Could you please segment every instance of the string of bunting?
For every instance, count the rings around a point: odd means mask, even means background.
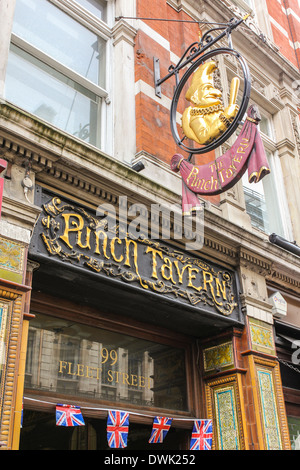
[[[212,446],[212,419],[196,419],[174,418],[155,416],[153,419],[152,431],[148,442],[151,444],[158,444],[163,442],[172,424],[173,420],[193,421],[194,422],[190,443],[190,450],[211,450]],[[127,448],[127,441],[129,430],[129,422],[130,414],[149,417],[149,415],[139,413],[114,410],[109,410],[105,408],[98,408],[84,407],[84,409],[107,411],[107,441],[110,448],[119,449]],[[44,402],[26,397],[27,400],[36,401],[49,404],[56,406],[56,426],[72,427],[79,426],[85,426],[85,422],[82,413],[81,408],[78,406],[63,404],[54,404],[51,402]]]

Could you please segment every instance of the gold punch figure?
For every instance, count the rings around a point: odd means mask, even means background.
[[[201,65],[194,74],[191,85],[186,94],[186,99],[191,102],[193,106],[188,107],[184,112],[182,118],[182,128],[186,137],[202,145],[208,144],[225,132],[238,113],[239,108],[236,101],[240,83],[239,78],[234,77],[231,83],[230,98],[229,105],[224,109],[222,102],[222,95],[221,91],[215,88],[213,82],[213,73],[217,68],[216,61],[210,61]]]

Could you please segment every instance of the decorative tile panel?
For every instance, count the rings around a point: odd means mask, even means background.
[[[272,373],[271,371],[263,369],[258,369],[257,371],[260,394],[261,401],[262,415],[262,419],[265,433],[266,445],[268,450],[281,450],[282,448],[281,438],[280,434],[278,417],[276,400],[274,391],[274,387]]]
[[[230,386],[222,389],[218,389],[214,391],[214,399],[216,412],[217,428],[219,446],[220,450],[239,450],[240,446],[239,443],[237,414],[236,413],[236,402],[234,386]]]
[[[23,277],[25,260],[26,250],[25,246],[23,244],[7,239],[0,237],[0,277],[20,283],[22,283]]]
[[[269,354],[275,355],[275,350],[273,333],[273,329],[272,325],[270,325],[261,321],[253,319],[249,319],[249,323],[250,335],[252,345],[252,349]]]
[[[223,344],[209,348],[204,350],[204,368],[205,372],[214,371],[219,369],[228,368],[234,365],[232,342],[227,343]]]

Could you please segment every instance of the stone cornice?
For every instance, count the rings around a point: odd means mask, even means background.
[[[276,143],[276,149],[278,150],[280,158],[281,157],[287,155],[288,155],[294,158],[296,156],[295,151],[296,147],[294,142],[287,138],[285,138]]]
[[[3,196],[2,207],[2,214],[6,221],[16,224],[16,222],[23,228],[32,231],[38,217],[39,217],[41,210],[42,209],[32,204],[27,203],[11,197]]]
[[[119,42],[123,40],[133,47],[135,44],[135,39],[137,32],[137,30],[133,27],[126,21],[121,19],[117,22],[112,31],[112,35],[114,40],[114,45],[118,44]]]
[[[61,131],[16,107],[3,101],[0,104],[0,155],[7,160],[22,165],[30,159],[32,165],[32,169],[37,175],[39,180],[47,176],[72,182],[73,178],[82,180],[90,176],[96,185],[106,185],[111,189],[113,184],[123,186],[125,180],[129,193],[132,185],[140,190],[148,198],[151,194],[154,199],[160,197],[172,203],[180,202],[178,196],[174,197],[174,193],[149,180],[129,166],[111,157],[100,150],[79,140],[72,136]],[[68,179],[65,175],[66,173],[72,176]],[[38,173],[44,173],[40,177]]]
[[[246,248],[242,246],[239,251],[240,264],[248,267],[262,275],[270,275],[272,272],[272,262],[269,258],[259,255],[252,250]]]
[[[279,268],[277,269],[273,269],[272,274],[272,275],[268,277],[268,281],[269,281],[273,284],[280,286],[297,293],[300,295],[300,284],[299,273],[285,273]]]

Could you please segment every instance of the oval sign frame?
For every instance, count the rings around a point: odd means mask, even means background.
[[[170,116],[171,131],[176,144],[183,150],[187,152],[191,155],[196,154],[202,154],[210,152],[220,146],[229,139],[238,127],[247,110],[249,104],[251,91],[251,77],[248,65],[244,58],[238,52],[233,49],[225,48],[219,48],[208,52],[195,61],[185,73],[176,88],[171,105]],[[181,94],[185,84],[190,77],[197,69],[201,65],[208,60],[220,54],[234,56],[239,62],[242,68],[244,77],[244,87],[242,103],[234,120],[227,130],[218,138],[209,144],[199,148],[191,148],[184,145],[182,140],[178,134],[176,118],[178,105]]]

